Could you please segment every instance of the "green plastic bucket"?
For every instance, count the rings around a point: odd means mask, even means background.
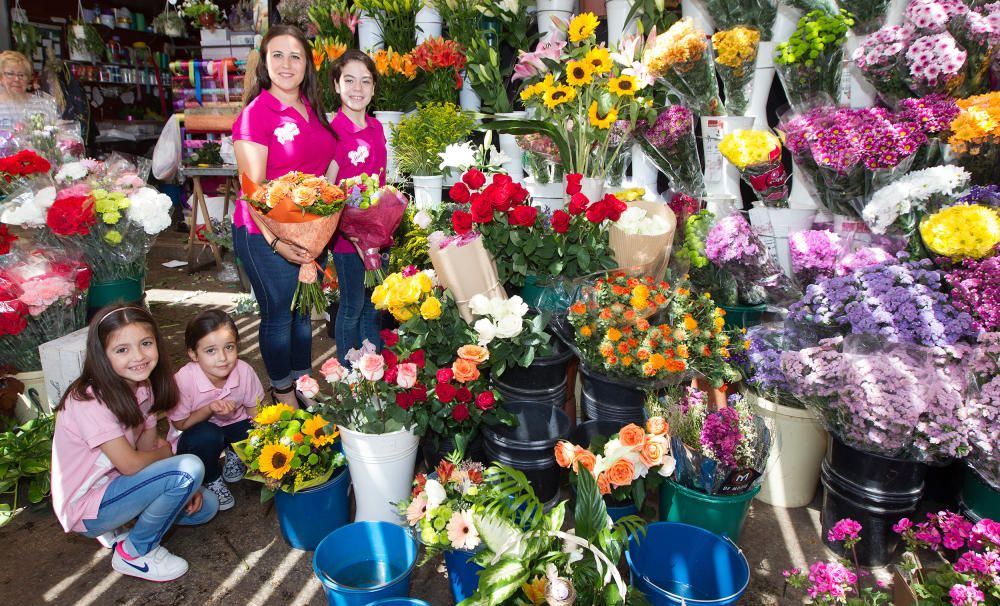
[[[726,329],[739,329],[748,328],[760,324],[762,316],[766,309],[766,305],[747,306],[742,305],[730,306],[720,305],[718,306],[726,312],[724,319]]]
[[[679,522],[694,525],[719,535],[726,536],[738,542],[751,501],[760,490],[760,485],[745,493],[733,496],[710,495],[689,489],[669,479],[661,485],[659,508],[661,521]]]
[[[87,301],[88,314],[92,314],[102,307],[115,303],[133,303],[141,301],[144,293],[144,274],[137,277],[101,282],[94,281],[90,284]]]
[[[968,513],[970,518],[983,519],[1000,520],[1000,493],[980,478],[976,472],[966,466],[964,473],[964,483],[961,493],[961,500],[964,510]]]

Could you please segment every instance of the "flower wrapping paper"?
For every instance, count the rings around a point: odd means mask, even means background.
[[[506,292],[500,284],[494,259],[483,245],[481,238],[476,238],[461,245],[445,245],[442,249],[437,241],[429,246],[429,255],[440,284],[453,294],[461,316],[466,322],[471,323],[474,317],[468,303],[474,295],[481,294],[488,298],[507,298]]]

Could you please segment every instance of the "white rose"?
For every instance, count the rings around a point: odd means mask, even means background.
[[[413,222],[419,227],[424,230],[428,228],[431,223],[431,216],[425,210],[421,210],[415,214],[413,218]]]
[[[428,500],[427,507],[427,511],[430,511],[442,504],[446,500],[447,496],[444,488],[436,479],[428,479],[425,484],[424,490]]]
[[[489,344],[497,335],[497,329],[489,319],[481,318],[475,322],[473,327],[476,331],[478,336],[478,345],[485,346]]]
[[[503,303],[498,311],[500,315],[515,315],[522,318],[528,311],[528,306],[519,295],[514,295]]]
[[[479,316],[483,316],[490,315],[492,310],[491,302],[488,298],[481,294],[475,294],[469,301],[469,308],[472,313]]]
[[[496,325],[496,336],[503,339],[513,338],[521,333],[523,328],[522,319],[515,315],[508,315],[501,318]]]

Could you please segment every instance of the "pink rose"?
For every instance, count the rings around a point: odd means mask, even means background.
[[[296,381],[296,389],[304,396],[311,399],[319,393],[320,387],[317,381],[308,375],[300,376]]]
[[[415,385],[417,376],[417,365],[414,363],[403,363],[398,365],[398,372],[396,380],[397,384],[402,388],[407,389],[411,388]]]
[[[357,365],[363,377],[369,381],[378,381],[384,376],[385,364],[382,356],[374,353],[367,353],[361,357]]]
[[[347,369],[342,366],[337,358],[334,357],[327,360],[320,368],[320,374],[331,384],[340,382],[348,373]]]

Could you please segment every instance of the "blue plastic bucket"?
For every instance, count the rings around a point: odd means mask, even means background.
[[[408,531],[392,523],[379,521],[365,521],[348,524],[334,531],[321,541],[313,556],[313,570],[323,585],[330,606],[366,606],[372,602],[389,598],[405,598],[409,595],[410,577],[416,563],[418,548],[415,540]]]
[[[405,597],[403,598],[389,598],[370,603],[366,606],[430,606],[429,603],[416,598]]]
[[[472,596],[477,591],[479,579],[478,573],[484,569],[480,566],[470,561],[474,554],[471,550],[449,550],[444,553],[444,559],[446,564],[451,590],[456,604]]]
[[[744,555],[731,541],[696,526],[672,522],[659,522],[647,525],[645,536],[637,535],[630,537],[626,557],[631,574],[632,586],[641,591],[653,606],[710,604],[715,605],[735,604],[749,585],[750,568]]]
[[[282,536],[291,547],[307,551],[315,550],[318,544],[329,534],[349,522],[349,507],[348,490],[350,483],[350,474],[345,466],[336,471],[329,481],[320,486],[293,494],[282,491],[275,492],[275,504],[279,526]]]
[[[637,506],[632,502],[628,502],[621,504],[606,504],[607,512],[613,522],[617,522],[622,518],[631,515],[640,515]]]

